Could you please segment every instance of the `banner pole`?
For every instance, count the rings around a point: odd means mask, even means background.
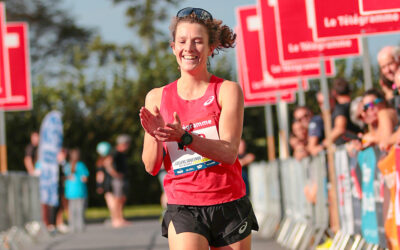
[[[275,159],[275,150],[274,133],[272,115],[272,109],[270,104],[266,104],[265,107],[265,121],[266,123],[267,139],[268,159],[270,161],[274,161]]]
[[[288,133],[288,117],[287,104],[283,102],[282,102],[280,94],[277,94],[277,113],[279,128],[279,147],[280,149],[279,154],[279,158],[281,159],[285,159],[289,157],[289,147],[288,138],[289,140]]]
[[[362,35],[361,38],[362,43],[363,59],[363,74],[365,86],[365,91],[372,88],[372,78],[371,65],[371,61],[369,52],[368,41],[368,37],[364,35]]]
[[[334,155],[332,143],[329,139],[325,141],[327,141],[327,158],[329,177],[330,189],[329,187],[328,194],[329,209],[331,230],[335,233],[339,230],[340,226],[339,221],[338,209],[337,200],[336,177],[334,165]],[[330,100],[328,85],[325,68],[325,62],[322,56],[320,60],[321,88],[324,99],[323,108],[322,112],[324,124],[325,134],[325,138],[331,138],[330,137],[332,128],[331,121],[331,116],[329,98]]]
[[[4,174],[7,172],[7,154],[6,145],[5,120],[5,114],[4,110],[0,109],[0,171],[3,175]]]
[[[305,101],[305,93],[303,87],[303,82],[301,77],[299,77],[298,80],[298,99],[299,103],[298,101],[299,106],[305,106],[306,102]]]

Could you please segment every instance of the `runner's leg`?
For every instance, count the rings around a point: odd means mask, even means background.
[[[188,232],[176,234],[176,232],[173,224],[171,220],[168,229],[168,238],[169,246],[170,250],[208,250],[209,248],[208,241],[205,237],[201,235],[196,233]]]
[[[227,246],[215,248],[213,247],[211,247],[211,250],[250,250],[251,248],[251,233],[250,235],[243,239],[244,240],[239,241]]]

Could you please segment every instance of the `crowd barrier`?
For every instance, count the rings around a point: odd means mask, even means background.
[[[328,170],[325,153],[298,161],[292,158],[270,162],[259,162],[251,164],[249,168],[250,193],[254,210],[260,226],[259,235],[263,237],[274,238],[280,244],[289,249],[316,249],[318,245],[322,243],[327,236],[333,238],[330,249],[399,249],[400,227],[400,189],[398,173],[400,173],[400,148],[383,153],[376,148],[370,147],[350,156],[344,146],[335,148],[334,157],[334,162],[338,210],[340,229],[335,235],[329,234],[329,219],[328,196],[329,191]]]
[[[39,178],[27,175],[25,172],[9,172],[4,175],[0,175],[0,250],[6,249],[17,250],[30,249],[33,244],[50,239],[50,236],[46,229],[41,222],[41,212],[39,192]]]

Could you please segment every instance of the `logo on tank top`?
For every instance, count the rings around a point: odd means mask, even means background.
[[[215,96],[209,96],[211,97],[206,100],[208,101],[205,101],[203,105],[206,106],[210,105],[214,100],[215,98]]]

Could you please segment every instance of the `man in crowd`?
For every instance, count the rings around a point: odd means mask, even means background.
[[[385,99],[389,102],[389,104],[393,105],[393,96],[394,98],[393,89],[393,85],[395,77],[395,71],[399,68],[400,64],[400,48],[396,46],[387,46],[382,48],[379,52],[377,56],[380,72],[380,79],[379,83],[385,95]]]
[[[357,126],[352,123],[350,117],[350,106],[351,102],[350,91],[350,87],[348,83],[345,79],[341,78],[336,78],[333,82],[332,96],[333,96],[336,102],[335,106],[332,113],[332,128],[331,135],[325,139],[324,145],[326,146],[329,139],[330,143],[335,143],[336,145],[340,145],[357,138],[357,134],[360,130]]]
[[[113,154],[113,163],[114,171],[110,172],[111,176],[113,177],[112,182],[112,191],[114,196],[115,202],[115,217],[115,221],[112,221],[113,227],[120,227],[130,224],[123,218],[123,209],[126,199],[128,188],[127,174],[128,172],[127,158],[126,154],[130,146],[131,139],[130,135],[122,134],[117,137],[116,142],[116,146],[115,151]]]

